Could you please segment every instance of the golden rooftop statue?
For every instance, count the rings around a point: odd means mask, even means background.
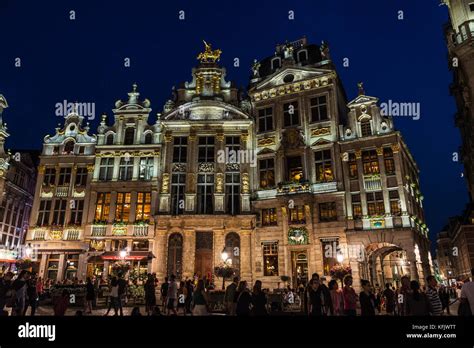
[[[214,62],[219,61],[222,51],[219,49],[213,51],[210,44],[206,43],[207,42],[203,40],[203,42],[205,46],[205,51],[198,54],[197,58],[201,63],[210,62]]]

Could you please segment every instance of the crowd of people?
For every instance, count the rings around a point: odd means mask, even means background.
[[[402,277],[400,286],[396,288],[389,283],[385,284],[383,288],[377,285],[374,288],[368,280],[361,280],[361,290],[358,295],[353,287],[353,279],[351,275],[346,275],[340,287],[338,281],[332,280],[326,285],[316,272],[306,285],[300,284],[296,292],[289,287],[282,293],[284,306],[292,306],[311,316],[373,316],[378,314],[407,316],[450,315],[451,299],[460,301],[458,313],[453,314],[472,315],[474,307],[474,282],[466,281],[462,287],[453,287],[439,286],[435,277],[430,275],[426,279],[426,286],[421,287],[417,280],[411,280],[406,276]],[[144,315],[188,315],[199,316],[208,315],[217,308],[211,306],[210,291],[214,290],[213,284],[205,276],[202,280],[196,276],[192,279],[178,281],[175,275],[165,278],[161,285],[155,274],[149,274],[143,284],[145,308]],[[12,316],[24,316],[30,308],[30,315],[35,315],[40,299],[46,290],[55,285],[48,280],[44,281],[34,273],[24,270],[16,276],[11,272],[6,272],[0,280],[0,314],[9,314],[4,309],[10,307]],[[251,289],[246,281],[235,276],[225,290],[221,311],[230,316],[267,316],[274,308],[268,290],[262,289],[262,281],[256,280]],[[113,309],[113,316],[123,316],[123,308],[128,298],[129,281],[122,276],[113,276],[107,282],[99,278],[87,278],[85,283],[75,279],[60,283],[60,285],[78,285],[85,288],[84,309],[76,311],[76,315],[91,314],[96,309],[99,285],[107,287],[106,317]],[[69,291],[65,288],[53,300],[52,305],[55,316],[64,316],[71,303]],[[143,315],[137,305],[130,313],[134,316]]]

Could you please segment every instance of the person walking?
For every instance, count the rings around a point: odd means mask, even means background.
[[[325,316],[332,311],[332,306],[330,294],[325,285],[321,284],[319,276],[315,277],[310,281],[311,289],[309,292],[309,301],[310,307],[309,314],[313,316]]]
[[[235,295],[239,281],[239,277],[234,277],[232,283],[227,286],[226,289],[224,298],[227,314],[231,316],[235,315],[236,306],[236,302],[234,302]]]
[[[176,279],[175,275],[171,275],[169,284],[167,297],[168,299],[167,307],[169,316],[172,311],[173,315],[177,315],[176,307],[177,293],[177,286]]]
[[[26,302],[24,311],[23,316],[26,316],[26,314],[28,307],[31,307],[30,316],[34,316],[37,308],[38,306],[38,299],[39,301],[37,290],[37,281],[36,277],[33,277],[27,281],[26,284],[26,290],[27,300]]]
[[[361,316],[375,316],[375,304],[376,300],[374,294],[372,293],[371,286],[370,282],[367,280],[361,280],[361,284],[363,291],[360,293],[359,298],[361,309]]]
[[[465,306],[465,309],[462,314],[465,315],[474,315],[474,282],[472,281],[468,281],[463,284],[461,289],[460,296],[461,302],[460,306],[462,310]],[[471,269],[471,274],[474,281],[474,268]],[[470,312],[469,314],[469,310],[470,308]]]
[[[123,316],[123,306],[122,302],[128,300],[126,299],[128,284],[128,282],[124,279],[122,274],[120,274],[117,283],[118,281],[118,296],[117,305],[119,310],[120,316]]]
[[[394,314],[395,306],[395,292],[391,289],[391,285],[392,284],[388,283],[385,285],[385,289],[383,292],[383,297],[385,300],[385,307],[387,315],[392,315]]]
[[[414,280],[410,282],[410,286],[411,292],[408,296],[406,300],[405,315],[412,316],[429,316],[430,312],[431,312],[430,307],[430,302],[426,294],[420,291],[420,284]]]
[[[336,316],[340,316],[344,315],[344,298],[342,290],[340,289],[339,288],[337,281],[333,279],[329,283],[329,291],[330,293],[332,306],[331,315]]]
[[[443,312],[445,310],[446,310],[446,314],[449,315],[450,315],[450,296],[448,290],[445,286],[441,286],[439,290],[439,295],[442,305]]]
[[[166,315],[168,311],[166,310],[167,300],[168,293],[169,283],[168,277],[165,277],[165,281],[164,282],[161,286],[160,292],[163,310],[164,311]]]
[[[426,293],[430,303],[431,315],[438,316],[442,315],[443,309],[442,310],[442,305],[437,288],[437,282],[434,276],[431,275],[426,278],[428,286]]]
[[[186,280],[186,292],[185,305],[185,309],[187,314],[192,314],[191,306],[192,304],[193,294],[194,288],[193,283],[191,279],[187,279],[189,280]]]
[[[187,289],[184,281],[180,281],[177,296],[177,313],[179,314],[180,309],[182,310],[184,317],[186,314],[186,305]]]
[[[205,288],[204,280],[200,279],[197,281],[197,285],[196,288],[193,293],[192,307],[192,312],[193,316],[205,316],[209,314],[208,309],[208,299]]]
[[[93,304],[95,297],[95,288],[90,277],[87,277],[86,282],[86,309],[88,314],[92,314],[92,310]]]
[[[343,292],[344,302],[344,314],[347,316],[356,316],[357,295],[355,291],[352,286],[353,283],[353,279],[351,275],[346,275],[343,280],[344,284]]]
[[[410,278],[407,276],[403,276],[401,279],[401,287],[397,290],[396,299],[398,311],[398,315],[402,316],[407,315],[406,312],[406,305],[408,297],[412,294]]]
[[[251,314],[255,316],[264,316],[268,314],[266,306],[267,306],[267,299],[266,295],[262,289],[262,282],[259,280],[257,280],[254,285],[252,292],[251,299],[252,307]]]
[[[26,302],[27,281],[30,279],[30,274],[27,270],[22,270],[17,278],[13,281],[12,288],[15,294],[15,301],[12,314],[16,316],[24,316],[24,310]]]
[[[236,315],[239,316],[249,316],[250,314],[250,307],[252,300],[252,298],[246,281],[240,281],[235,295],[237,300],[236,303]]]
[[[148,316],[152,314],[153,310],[156,305],[155,286],[155,281],[152,275],[148,273],[147,281],[146,281],[144,286],[145,296],[145,303],[146,307],[145,311]]]
[[[118,316],[118,309],[119,291],[119,287],[117,277],[114,276],[111,281],[110,285],[109,306],[106,313],[105,312],[104,316],[108,316],[109,313],[112,308],[114,309],[114,316]]]
[[[0,280],[0,314],[3,313],[3,310],[6,305],[12,300],[12,279],[14,274],[13,273],[8,271],[4,273],[2,278]]]

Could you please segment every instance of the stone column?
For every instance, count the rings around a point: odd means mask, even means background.
[[[166,230],[156,230],[155,242],[153,252],[156,258],[153,259],[152,263],[152,267],[155,271],[157,273],[157,277],[162,281],[167,274],[166,266],[167,258],[167,239],[168,235]]]
[[[183,237],[183,263],[182,278],[190,278],[194,275],[195,265],[195,257],[196,239],[196,235],[195,230],[184,230]]]
[[[240,249],[241,257],[241,272],[240,272],[242,280],[246,280],[249,284],[253,284],[252,273],[252,230],[241,230],[239,234],[241,239],[241,251]]]
[[[62,281],[64,278],[66,266],[67,266],[66,261],[66,255],[63,253],[60,254],[58,269],[57,279],[58,281]]]

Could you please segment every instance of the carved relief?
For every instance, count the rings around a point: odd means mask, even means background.
[[[312,129],[311,132],[311,136],[313,137],[317,136],[321,136],[331,134],[331,130],[330,127],[322,127],[324,128],[320,128]]]
[[[250,192],[249,174],[247,173],[243,173],[242,176],[242,193],[247,194]]]
[[[162,188],[162,193],[169,193],[169,185],[170,175],[168,173],[164,173],[163,175]]]

